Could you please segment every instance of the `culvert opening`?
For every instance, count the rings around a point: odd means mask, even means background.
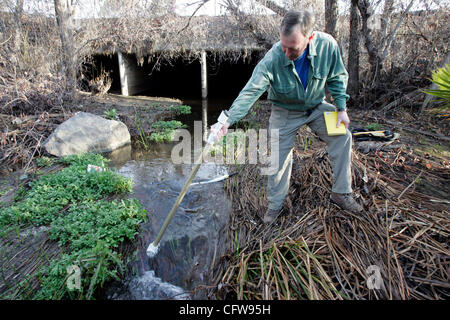
[[[111,80],[111,85],[107,91],[106,89],[106,93],[121,94],[121,87],[120,74],[117,54],[110,55],[97,55],[91,56],[89,60],[82,65],[82,71],[80,79],[81,87],[83,91],[91,92],[96,94],[96,87],[94,83],[95,80],[101,78],[103,74],[107,74]]]
[[[158,68],[155,68],[155,59],[149,61],[148,57],[144,58],[144,64],[138,65],[135,55],[131,54],[114,54],[112,55],[96,55],[91,58],[91,62],[83,65],[82,83],[85,90],[93,92],[98,91],[93,80],[104,74],[108,74],[111,82],[110,88],[105,92],[119,94],[177,98],[182,100],[189,99],[201,99],[201,65],[199,59],[189,59],[181,57],[169,61],[163,61]],[[223,59],[211,52],[207,52],[207,83],[208,99],[223,98],[234,99],[250,78],[254,68],[263,55],[262,51],[255,50],[246,55],[242,53],[240,57]]]

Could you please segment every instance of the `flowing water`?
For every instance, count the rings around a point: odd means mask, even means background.
[[[223,232],[231,210],[231,204],[223,189],[223,182],[219,182],[191,186],[180,205],[160,242],[158,254],[150,260],[145,252],[148,245],[153,242],[192,169],[192,164],[174,164],[171,160],[171,150],[176,143],[169,144],[152,144],[149,151],[134,150],[129,146],[116,151],[109,156],[111,160],[110,166],[115,168],[123,176],[131,178],[134,184],[132,196],[138,199],[149,213],[149,221],[142,226],[141,243],[138,247],[137,258],[138,274],[128,277],[120,285],[109,288],[107,293],[108,299],[188,299],[192,297],[196,299],[206,298],[204,290],[197,290],[200,285],[209,285],[209,274],[211,267],[220,257],[223,252]],[[205,116],[210,116],[208,126],[216,120],[222,106],[217,105],[207,112],[208,104],[204,101],[190,101],[184,103],[192,106],[192,115],[180,117],[179,120],[187,124],[191,130],[194,120],[205,121]],[[206,181],[228,173],[224,166],[211,163],[201,164],[201,166],[193,182]]]

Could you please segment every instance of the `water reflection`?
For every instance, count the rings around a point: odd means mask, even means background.
[[[104,155],[109,159],[110,159],[112,163],[118,166],[124,165],[127,161],[131,160],[131,155],[132,149],[131,144],[124,146],[106,154]]]
[[[233,100],[229,98],[224,98],[222,99],[187,99],[183,100],[183,104],[191,106],[191,114],[183,116],[178,117],[178,120],[186,124],[189,128],[193,129],[194,121],[202,121],[204,128],[209,127],[216,122],[218,117],[222,111],[222,110],[229,109]]]
[[[202,99],[202,115],[203,133],[203,141],[206,142],[208,138],[208,119],[207,115],[208,109],[208,100],[206,99]]]

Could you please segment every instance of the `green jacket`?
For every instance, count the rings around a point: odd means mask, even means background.
[[[229,111],[230,117],[228,121],[232,124],[243,118],[254,103],[270,86],[268,93],[268,100],[277,106],[291,110],[304,111],[315,107],[323,102],[325,98],[325,84],[333,97],[338,110],[346,110],[346,102],[350,96],[346,94],[348,75],[342,60],[337,42],[331,35],[321,32],[314,32],[314,36],[309,45],[309,54],[310,64],[307,87],[305,91],[295,70],[294,63],[286,57],[281,48],[281,42],[276,42],[254,69],[252,76],[233,103]]]

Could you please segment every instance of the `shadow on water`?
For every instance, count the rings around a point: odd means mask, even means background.
[[[171,150],[176,143],[154,145],[147,151],[135,150],[128,146],[112,153],[108,156],[111,160],[110,166],[114,168],[121,174],[133,180],[133,197],[137,198],[149,214],[149,221],[143,225],[139,239],[136,265],[139,275],[130,276],[119,287],[111,288],[107,294],[109,299],[185,299],[192,298],[199,299],[206,298],[205,291],[195,289],[202,285],[208,286],[208,275],[214,262],[218,260],[223,252],[223,231],[231,210],[231,204],[224,191],[222,182],[191,186],[163,236],[159,245],[159,252],[153,259],[149,259],[146,254],[147,246],[154,240],[192,169],[192,164],[174,164],[171,160]],[[227,173],[225,166],[207,163],[201,166],[193,182],[205,181]],[[194,120],[202,120],[201,101],[199,105],[191,105],[193,111],[189,118],[192,123],[187,123],[191,129]],[[225,107],[221,107],[218,111],[209,113],[216,121],[218,113]]]

